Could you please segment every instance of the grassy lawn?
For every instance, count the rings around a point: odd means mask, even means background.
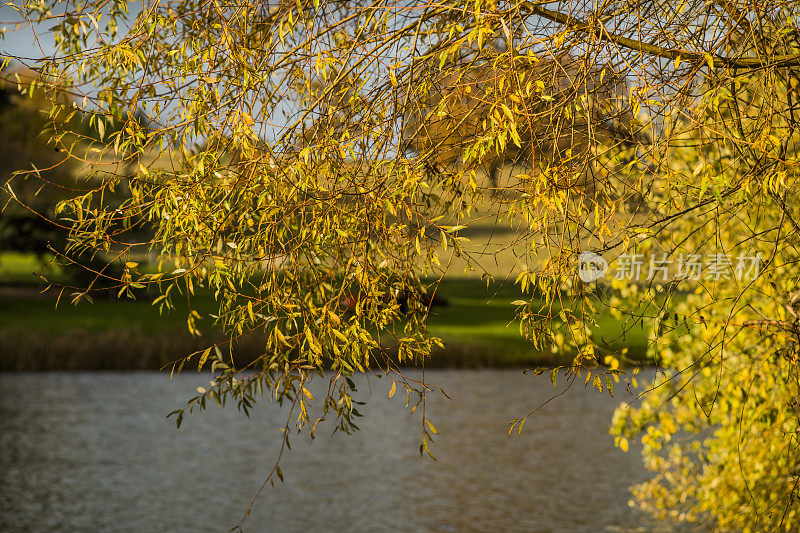
[[[54,264],[48,264],[48,261],[37,259],[35,255],[15,252],[4,252],[0,254],[0,281],[7,283],[33,283],[38,280],[33,274],[34,272],[49,277],[60,278],[62,274],[59,266]]]
[[[50,298],[0,297],[0,329],[12,325],[18,328],[36,330],[45,333],[81,329],[96,331],[127,329],[133,329],[148,333],[167,330],[186,329],[186,305],[181,305],[173,312],[160,316],[157,309],[150,305],[150,300],[124,300],[96,299],[93,304],[83,301],[77,307],[70,304],[70,296],[66,292],[56,308],[56,298]],[[198,299],[198,307],[204,311],[210,311],[212,303],[210,298]]]
[[[500,286],[491,286],[488,290],[484,282],[471,279],[444,279],[439,288],[439,293],[448,299],[449,305],[445,308],[437,308],[430,320],[430,332],[444,339],[448,345],[459,345],[459,351],[465,352],[467,346],[491,356],[490,361],[494,364],[505,366],[512,364],[534,364],[541,361],[568,359],[569,355],[538,351],[520,335],[519,322],[514,320],[515,306],[511,305],[512,301],[524,298],[517,287],[510,283]],[[602,346],[613,352],[628,347],[628,357],[637,360],[645,359],[647,345],[646,330],[642,324],[625,325],[606,312],[600,315],[594,334],[596,339],[605,341]]]
[[[515,307],[510,302],[524,297],[511,282],[491,285],[488,289],[484,281],[471,278],[449,278],[440,283],[436,293],[448,300],[448,307],[435,307],[428,323],[431,333],[444,339],[447,349],[435,354],[430,364],[434,366],[525,366],[569,360],[571,354],[555,354],[548,350],[538,351],[520,335],[519,324],[514,319]],[[47,338],[58,339],[80,331],[84,342],[92,343],[93,338],[105,338],[110,345],[114,345],[113,336],[117,333],[128,343],[145,343],[154,339],[168,339],[189,338],[186,327],[187,305],[178,301],[178,308],[162,317],[151,304],[152,298],[143,297],[136,301],[97,298],[93,304],[86,302],[74,307],[66,290],[57,306],[54,295],[37,295],[33,289],[21,294],[7,290],[0,294],[0,333],[5,332],[5,347],[0,341],[0,350],[9,350],[8,343],[27,345],[23,336],[42,344],[45,352]],[[617,351],[627,347],[629,359],[644,360],[646,349],[646,330],[638,323],[623,334],[625,327],[608,313],[601,313],[594,338],[607,340],[607,350]],[[41,265],[32,258],[14,254],[3,254],[0,260],[3,282],[31,280],[30,271],[42,271]],[[193,298],[193,306],[203,315],[214,311],[215,305],[210,296]],[[154,356],[161,364],[182,354]],[[132,362],[137,357],[132,347],[128,357]],[[179,346],[191,346],[189,340]]]

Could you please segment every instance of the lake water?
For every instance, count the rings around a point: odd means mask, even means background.
[[[521,436],[506,437],[507,421],[528,413],[555,391],[546,375],[534,379],[516,370],[428,370],[426,380],[443,386],[451,400],[431,393],[426,411],[441,433],[433,450],[440,460],[419,459],[420,417],[408,413],[403,392],[387,400],[388,379],[358,378],[360,399],[369,399],[359,423],[362,430],[349,437],[322,429],[314,443],[296,435],[281,464],[286,483],[266,488],[245,525],[245,531],[615,531],[652,530],[654,524],[628,506],[628,486],[646,478],[637,447],[626,454],[614,448],[607,430],[613,409],[628,396],[614,398],[575,386],[527,422]],[[206,385],[209,377],[188,372],[171,382],[167,373],[140,372],[132,373],[72,373],[0,374],[0,531],[225,531],[237,524],[274,460],[280,441],[279,426],[286,410],[264,402],[248,418],[231,407],[188,416],[179,430],[165,415],[184,404],[198,385]]]

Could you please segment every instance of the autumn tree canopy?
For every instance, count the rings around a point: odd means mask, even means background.
[[[510,276],[527,296],[518,302],[519,329],[535,348],[552,345],[575,359],[551,374],[556,383],[591,382],[600,390],[636,388],[632,377],[620,376],[625,354],[608,352],[590,332],[599,309],[610,306],[622,321],[649,318],[654,325],[650,356],[664,369],[663,379],[638,389],[643,399],[620,408],[612,425],[620,448],[641,437],[653,479],[637,488],[637,502],[659,516],[726,529],[796,529],[798,522],[798,323],[792,295],[798,288],[797,140],[800,52],[796,2],[716,0],[569,2],[458,0],[441,2],[205,1],[19,2],[20,16],[54,37],[57,51],[36,64],[42,81],[70,87],[73,97],[57,113],[88,113],[97,139],[79,141],[55,127],[53,146],[92,166],[83,177],[88,189],[59,204],[55,217],[71,226],[70,250],[87,249],[109,252],[126,270],[117,282],[120,294],[157,290],[156,305],[168,310],[172,300],[211,290],[220,307],[211,318],[234,338],[256,329],[264,334],[264,354],[247,368],[233,368],[225,346],[210,347],[175,364],[214,368],[214,384],[189,404],[231,400],[247,411],[260,393],[294,405],[288,425],[313,430],[323,415],[348,432],[356,413],[349,374],[379,369],[392,378],[389,386],[422,403],[431,386],[406,379],[396,362],[422,362],[441,341],[427,334],[425,304],[402,314],[396,295],[434,293],[437,279],[454,272],[486,276],[485,243],[472,243],[462,233],[475,222],[492,216],[514,230],[514,239],[503,247],[518,260]],[[588,251],[612,264],[604,280],[581,281],[579,263]],[[160,256],[158,273],[140,273],[134,258],[145,250]],[[313,378],[330,380],[327,397],[314,399],[304,386]],[[130,240],[126,230],[146,224],[155,228],[151,239]],[[125,202],[108,205],[107,194],[125,185]],[[422,420],[422,449],[427,451],[434,428]],[[140,107],[149,118],[146,130],[134,114]],[[200,316],[194,311],[187,324],[195,332]],[[134,172],[117,171],[135,160]],[[524,415],[511,428],[522,431]]]

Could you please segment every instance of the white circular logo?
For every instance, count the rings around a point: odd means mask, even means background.
[[[578,274],[580,279],[585,283],[595,281],[603,277],[608,268],[608,262],[600,255],[590,251],[585,251],[580,254],[579,259]]]

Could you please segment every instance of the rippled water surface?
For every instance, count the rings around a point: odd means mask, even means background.
[[[312,445],[299,435],[281,464],[287,482],[265,489],[244,529],[250,531],[617,531],[649,526],[644,518],[628,507],[628,485],[646,478],[636,448],[625,454],[615,449],[607,430],[612,410],[622,401],[577,387],[549,404],[527,423],[521,437],[506,437],[506,422],[530,411],[554,392],[547,377],[531,378],[513,370],[426,371],[425,380],[443,386],[451,399],[431,394],[426,411],[440,431],[434,450],[440,461],[419,460],[420,418],[404,409],[405,393],[387,400],[388,380],[362,377],[358,380],[360,399],[368,399],[358,433],[348,437],[323,429]],[[275,458],[279,443],[279,427],[286,411],[270,403],[260,405],[249,420],[234,409],[214,409],[186,418],[180,430],[164,415],[184,404],[196,387],[207,383],[208,376],[186,373],[172,383],[164,373],[118,373],[0,374],[0,531],[224,531],[237,524]]]

